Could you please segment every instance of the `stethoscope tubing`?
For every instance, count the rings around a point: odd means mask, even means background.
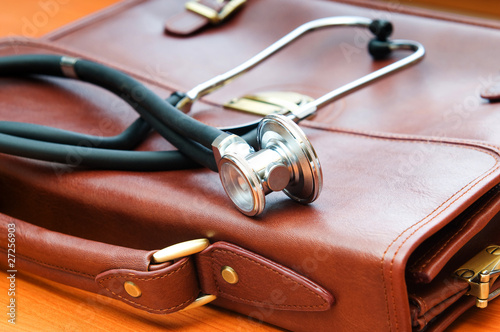
[[[172,169],[196,166],[191,160],[212,170],[217,170],[210,148],[211,143],[222,131],[201,123],[184,114],[171,105],[179,100],[174,94],[170,101],[165,101],[134,79],[113,69],[85,60],[77,60],[74,70],[79,79],[102,87],[114,93],[131,105],[143,118],[137,120],[121,134],[115,137],[105,138],[60,130],[42,126],[4,122],[0,126],[3,137],[2,152],[25,157],[67,163],[68,150],[85,157],[79,165],[104,169],[135,170],[159,170],[161,163],[179,163],[179,167],[163,165],[163,169]],[[0,58],[0,74],[4,76],[41,75],[66,77],[61,68],[61,56],[47,55],[23,55]],[[134,151],[113,151],[138,144],[149,130],[148,126],[152,127],[182,152],[172,151],[165,153],[158,153],[158,157]],[[83,142],[97,148],[77,146]],[[143,157],[148,159],[141,169],[140,164]],[[43,148],[35,142],[40,139],[44,141]],[[117,159],[111,163],[111,155]],[[172,155],[172,162],[167,155]],[[149,124],[143,124],[144,120]],[[25,144],[29,145],[21,149]]]

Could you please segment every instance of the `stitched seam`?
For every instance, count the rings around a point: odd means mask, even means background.
[[[213,256],[215,251],[212,251],[210,254],[212,270],[212,274],[215,285],[217,289],[218,294],[221,293],[221,294],[223,293],[221,289],[220,288],[217,277],[216,268],[215,258]]]
[[[269,305],[277,307],[282,307],[305,308],[315,308],[324,307],[328,305],[327,301],[317,294],[302,284],[275,270],[256,261],[252,259],[230,251],[221,249],[215,249],[211,255],[212,260],[213,258],[213,253],[219,252],[223,252],[242,258],[268,270],[290,281],[295,284],[300,286],[313,295],[321,300],[324,304],[316,305],[295,305],[277,304],[266,302],[259,301],[255,300],[251,300],[235,296],[224,292],[220,290],[217,280],[215,270],[215,263],[212,264],[213,268],[214,279],[218,290],[221,294],[225,294],[226,296],[234,298],[245,302]]]
[[[435,251],[437,247],[441,246],[438,252],[443,250],[450,240],[451,240],[466,227],[475,216],[484,210],[491,201],[499,195],[497,193],[491,197],[486,201],[482,207],[471,216],[466,221],[459,230],[457,230],[455,234],[444,243],[445,244],[440,245],[440,241],[434,245],[429,249],[412,265],[412,269],[416,269],[421,262],[433,252]],[[424,267],[435,257],[437,253],[434,253],[432,257],[427,259],[423,266],[419,268],[417,272],[421,272]]]
[[[466,223],[463,224],[461,228],[454,233],[441,247],[439,250],[438,250],[429,258],[422,264],[417,272],[422,272],[425,267],[443,250],[447,247],[450,242],[465,228],[476,216],[486,209],[487,205],[495,198],[499,195],[497,192],[496,194],[489,198],[484,204],[482,208],[481,208],[477,211],[468,219]],[[433,246],[428,252],[428,253],[432,251],[431,250],[436,248],[438,246]],[[419,261],[423,260],[423,258],[419,260]]]
[[[423,299],[422,297],[415,294],[409,294],[411,295],[415,298],[420,300],[420,302],[418,306],[419,308],[419,318],[421,314],[422,315],[423,315],[422,312],[427,312],[427,304]],[[423,306],[419,305],[422,304]]]
[[[384,292],[387,293],[387,288],[385,283],[385,279],[383,266],[385,261],[385,257],[387,253],[394,243],[406,232],[412,228],[423,222],[426,218],[446,204],[449,203],[446,207],[431,218],[422,224],[406,237],[403,242],[399,245],[392,258],[389,270],[389,283],[392,287],[392,280],[394,264],[395,259],[399,251],[402,247],[408,240],[412,236],[423,227],[432,221],[445,211],[455,202],[458,200],[471,190],[484,179],[500,168],[497,166],[488,173],[482,177],[478,180],[469,188],[460,195],[450,202],[451,199],[457,194],[472,183],[472,181],[454,194],[446,201],[438,207],[426,217],[406,229],[397,236],[386,249],[381,260],[381,267],[382,275],[384,282]],[[395,317],[397,317],[397,312],[396,308],[395,299],[393,292],[391,290],[392,303]],[[399,326],[396,318],[396,331],[399,331]],[[390,324],[390,316],[389,307],[387,311]],[[388,300],[386,293],[386,303],[388,304],[387,300]],[[494,164],[497,165],[498,161]]]
[[[458,290],[454,293],[448,296],[431,307],[429,308],[426,302],[421,296],[417,296],[416,294],[410,294],[416,298],[420,299],[422,303],[424,306],[424,310],[423,312],[419,312],[419,317],[421,317],[425,319],[425,314],[426,316],[429,312],[429,311],[435,308],[436,308],[446,302],[449,301],[455,297],[456,297],[461,293],[467,290],[470,287],[467,285],[463,288]]]
[[[89,278],[95,278],[95,275],[90,274],[79,271],[52,264],[47,263],[42,261],[22,254],[16,253],[16,257],[21,257],[26,260],[36,264],[42,265],[50,268],[54,268],[58,270],[69,272],[83,276]],[[7,252],[2,248],[1,250],[5,252]]]
[[[338,127],[329,126],[325,124],[308,121],[304,121],[303,126],[308,127],[313,129],[324,130],[344,135],[363,136],[370,139],[379,140],[385,140],[389,141],[396,140],[404,140],[409,143],[433,144],[440,145],[458,146],[458,147],[475,149],[488,147],[494,150],[495,153],[499,153],[500,146],[495,145],[480,141],[457,139],[452,139],[442,140],[438,138],[414,135],[405,135],[388,133],[371,131],[355,130],[345,129]],[[463,146],[463,144],[472,145],[474,146]],[[483,153],[487,153],[482,150],[477,150]],[[496,160],[498,156],[494,156]]]
[[[131,279],[135,280],[148,281],[160,279],[167,277],[180,271],[186,267],[189,260],[186,260],[181,266],[174,270],[164,275],[155,277],[145,278],[141,278],[133,276],[127,275],[126,276],[122,275],[116,275],[109,277],[104,278],[99,280],[99,284],[115,296],[126,302],[130,303],[138,307],[144,308],[151,311],[163,312],[175,309],[182,306],[187,303],[194,300],[196,297],[196,295],[183,302],[182,303],[168,308],[160,309],[156,309],[139,303],[126,298],[114,292],[104,285],[103,286],[104,281],[114,279]]]
[[[389,245],[384,252],[381,261],[381,268],[382,278],[384,282],[384,295],[387,307],[387,321],[388,327],[392,330],[387,286],[384,271],[384,267],[385,257],[391,247],[405,232],[421,223],[427,218],[451,200],[456,195],[465,188],[475,182],[472,186],[451,202],[440,212],[419,227],[406,238],[397,249],[391,261],[389,272],[389,283],[391,286],[391,294],[394,313],[396,320],[395,325],[396,331],[399,331],[399,326],[397,318],[397,313],[394,295],[392,289],[392,281],[394,261],[401,248],[411,236],[424,226],[433,220],[442,213],[448,209],[452,204],[463,196],[487,177],[497,170],[498,170],[498,147],[487,143],[469,141],[465,140],[457,140],[441,141],[426,139],[420,137],[404,135],[389,135],[381,133],[380,134],[364,131],[347,131],[337,128],[330,127],[319,123],[309,123],[308,126],[312,128],[321,129],[347,135],[352,135],[356,136],[365,135],[366,138],[378,140],[404,139],[411,143],[421,143],[443,145],[448,145],[475,150],[489,155],[495,160],[495,164],[489,169],[492,170],[482,177],[478,177],[474,180],[470,182],[454,194],[424,218],[406,229],[397,236]],[[491,151],[484,151],[484,146],[494,149],[497,154],[497,157]],[[469,144],[474,146],[465,146],[459,144]],[[483,150],[477,148],[478,144]]]

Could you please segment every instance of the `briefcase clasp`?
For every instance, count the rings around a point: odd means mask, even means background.
[[[224,5],[219,12],[212,8],[204,4],[198,0],[190,0],[185,5],[186,9],[200,15],[205,17],[213,24],[218,24],[223,21],[229,16],[246,3],[246,0],[231,0],[224,4],[224,2],[220,0]]]
[[[487,308],[488,302],[500,294],[500,288],[492,292],[491,287],[496,280],[500,275],[500,246],[492,245],[482,251],[454,272],[455,276],[465,281],[467,281],[470,287],[466,295],[471,295],[476,297],[476,306],[480,308]]]

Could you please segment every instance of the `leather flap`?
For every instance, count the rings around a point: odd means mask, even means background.
[[[185,258],[178,261],[174,264],[160,270],[150,272],[121,269],[111,270],[101,273],[96,277],[96,281],[106,291],[105,295],[115,298],[135,307],[157,314],[164,314],[177,311],[187,306],[195,300],[199,293],[196,275],[193,262],[191,258]],[[139,297],[132,296],[125,290],[125,282],[133,283],[140,292]]]
[[[320,286],[291,270],[256,254],[234,245],[223,242],[218,242],[208,248],[197,256],[197,265],[201,278],[200,283],[204,293],[216,295],[236,302],[282,310],[305,311],[324,311],[329,309],[334,300],[331,294]],[[229,267],[234,270],[239,280],[235,283],[226,282],[221,273],[224,267]]]

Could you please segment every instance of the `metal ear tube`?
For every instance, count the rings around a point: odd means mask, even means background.
[[[336,17],[315,20],[305,24],[296,29],[241,65],[227,72],[201,84],[190,90],[176,106],[180,109],[189,110],[193,102],[203,96],[223,86],[236,77],[243,74],[306,33],[322,28],[337,26],[356,26],[369,28],[376,37],[369,43],[369,52],[376,59],[387,57],[394,50],[409,50],[414,52],[402,59],[330,92],[319,98],[290,111],[286,115],[270,114],[259,121],[257,132],[259,150],[255,151],[245,140],[238,136],[225,133],[212,142],[212,148],[224,189],[239,211],[249,216],[259,215],[265,207],[265,195],[275,191],[283,191],[291,198],[302,203],[312,203],[321,193],[323,175],[319,160],[313,147],[302,130],[298,127],[297,123],[313,114],[320,108],[381,78],[418,62],[426,54],[423,46],[417,42],[401,40],[391,41],[386,40],[392,32],[392,26],[389,22],[358,17]]]

